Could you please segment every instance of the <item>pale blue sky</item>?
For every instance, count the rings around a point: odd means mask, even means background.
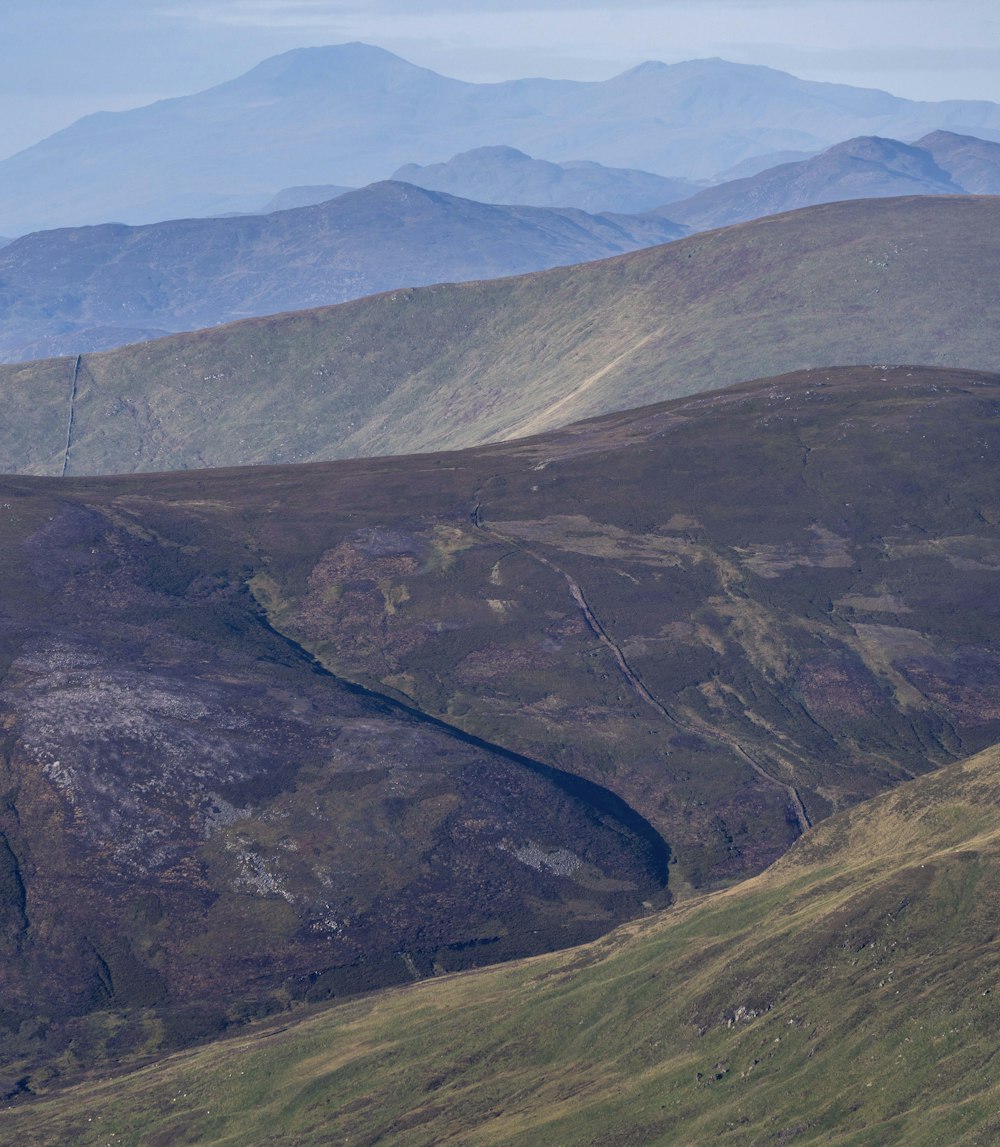
[[[633,0],[611,5],[577,0],[315,0],[0,0],[0,158],[28,145],[90,111],[120,109],[199,90],[239,74],[266,57],[291,48],[355,40],[378,44],[416,63],[465,80],[490,81],[530,75],[601,80],[649,58],[668,62],[710,56],[777,67],[806,78],[878,87],[915,99],[982,98],[1000,101],[1000,0]]]

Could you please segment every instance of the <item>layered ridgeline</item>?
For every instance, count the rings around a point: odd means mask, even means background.
[[[591,215],[579,210],[487,205],[395,182],[385,182],[343,195],[323,204],[257,216],[180,220],[140,227],[110,225],[39,232],[21,238],[0,253],[0,358],[10,361],[113,347],[170,332],[211,326],[245,317],[335,303],[398,287],[499,277],[592,260],[676,239],[688,230],[666,220]]]
[[[289,189],[286,208],[266,215],[173,221],[136,227],[115,224],[32,233],[0,253],[0,358],[9,362],[107,349],[173,332],[217,325],[241,318],[335,303],[400,287],[501,277],[601,258],[673,240],[685,234],[831,201],[894,196],[1000,192],[1000,144],[938,131],[915,145],[877,138],[852,139],[810,159],[690,195],[694,184],[587,163],[559,165],[532,159],[509,147],[483,148],[425,168],[412,165],[397,172],[422,186],[388,181],[352,192],[333,187]],[[591,214],[569,209],[640,211],[668,200],[682,200],[644,215]]]
[[[6,476],[0,482],[0,680],[5,726],[0,815],[0,1038],[5,1096],[41,1091],[79,1069],[183,1044],[287,1006],[564,946],[678,898],[758,873],[811,825],[837,810],[1000,740],[997,452],[1000,448],[1000,379],[958,370],[856,368],[812,371],[579,424],[556,434],[453,453],[284,467],[64,480]]]
[[[725,182],[656,212],[699,230],[722,226],[807,206],[841,200],[911,195],[1000,194],[1000,144],[939,130],[910,145],[897,140],[867,137],[845,141],[816,156],[772,168],[749,177]]]
[[[85,1084],[26,1108],[0,1111],[0,1128],[10,1140],[35,1143],[192,1142],[328,1144],[390,1142],[405,1147],[447,1142],[518,1147],[583,1147],[594,1143],[626,1145],[801,1143],[976,1145],[995,1142],[1000,1084],[994,1041],[1000,1014],[995,912],[1000,890],[1000,753],[995,748],[827,821],[760,877],[568,953],[435,981],[325,1010],[296,1024],[261,1028],[127,1075]]]
[[[841,142],[819,154],[766,164],[739,177],[720,178],[716,186],[699,189],[686,180],[669,180],[642,172],[616,172],[593,163],[555,164],[529,157],[509,147],[485,147],[453,157],[449,162],[424,166],[409,164],[395,172],[394,178],[484,202],[574,206],[593,211],[650,212],[703,230],[813,205],[841,200],[926,194],[1000,194],[1000,143],[938,130],[911,144],[875,137],[861,137]]]
[[[789,150],[813,152],[859,134],[912,140],[938,128],[989,138],[1000,138],[1000,105],[984,101],[913,102],[879,91],[805,81],[771,69],[711,59],[669,65],[650,62],[601,83],[529,79],[479,85],[447,78],[364,43],[295,50],[265,61],[244,75],[196,94],[128,111],[91,115],[0,163],[0,233],[15,235],[38,229],[114,221],[137,223],[253,209],[281,187],[312,184],[360,186],[386,178],[405,163],[434,164],[465,150],[501,143],[557,163],[586,160],[673,177],[710,178],[745,159]]]
[[[336,307],[261,319],[98,354],[0,368],[0,401],[19,416],[0,420],[0,469],[56,475],[310,460],[457,447],[539,431],[595,414],[798,368],[849,363],[923,363],[986,369],[1000,368],[1000,338],[995,271],[1000,259],[1000,199],[931,197],[832,204],[705,234],[602,262],[500,281],[402,290]]]
[[[487,203],[525,204],[559,207],[573,206],[592,212],[642,212],[691,196],[699,187],[690,180],[660,176],[645,171],[611,168],[592,161],[578,161],[559,164],[529,156],[512,147],[493,145],[475,149],[453,156],[449,161],[428,165],[406,164],[393,174],[393,179]]]

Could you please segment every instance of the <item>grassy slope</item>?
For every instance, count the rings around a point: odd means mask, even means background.
[[[544,430],[586,416],[803,367],[844,363],[928,363],[994,370],[1000,363],[1000,327],[982,318],[995,312],[1000,202],[991,198],[931,198],[833,204],[754,222],[603,262],[507,280],[400,291],[335,307],[263,319],[86,356],[80,375],[68,472],[76,474],[304,460],[448,448]],[[50,426],[27,436],[13,418],[0,428],[0,468],[52,475],[62,467],[71,365],[0,367],[0,394],[11,403],[30,385],[33,405]]]
[[[826,821],[759,878],[623,928],[582,949],[395,990],[172,1058],[121,1079],[90,1082],[27,1108],[0,1113],[1,1133],[22,1143],[221,1144],[516,1144],[520,1145],[725,1143],[966,1144],[995,1142],[1000,1079],[994,1037],[998,1021],[997,897],[1000,892],[1000,750],[994,748]]]

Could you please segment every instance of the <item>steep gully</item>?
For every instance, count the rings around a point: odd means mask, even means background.
[[[305,647],[271,624],[264,608],[259,606],[261,624],[307,662],[312,672],[332,682],[352,695],[362,698],[386,710],[403,715],[442,732],[460,742],[500,757],[544,778],[575,799],[585,804],[597,814],[613,818],[636,836],[648,851],[650,867],[661,887],[666,888],[671,852],[669,845],[646,819],[616,794],[600,785],[479,737],[402,701],[339,676],[331,671]]]
[[[572,597],[592,632],[611,653],[628,685],[639,698],[654,709],[678,730],[685,728],[650,691],[630,664],[620,646],[613,640],[588,603],[581,587],[569,574],[550,559],[525,545],[521,540],[493,529],[483,521],[481,502],[477,502],[470,514],[471,523],[481,532],[499,542],[515,549],[529,558],[547,567],[565,581]],[[700,726],[697,733],[725,745],[750,767],[766,784],[781,789],[786,795],[801,833],[812,827],[812,822],[796,787],[775,777],[747,752],[736,739],[716,729]]]
[[[82,359],[82,355],[76,355],[71,383],[66,438],[60,476],[65,477],[68,469],[74,425],[76,404]]]

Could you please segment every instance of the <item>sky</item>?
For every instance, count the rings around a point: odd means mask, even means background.
[[[1000,2],[987,0],[631,0],[613,5],[577,0],[307,0],[0,0],[0,159],[93,111],[132,108],[165,97],[189,94],[238,75],[266,57],[292,48],[364,40],[449,76],[483,83],[532,75],[600,81],[648,59],[670,62],[711,56],[774,67],[805,78],[881,88],[914,99],[976,98],[1000,101]]]

